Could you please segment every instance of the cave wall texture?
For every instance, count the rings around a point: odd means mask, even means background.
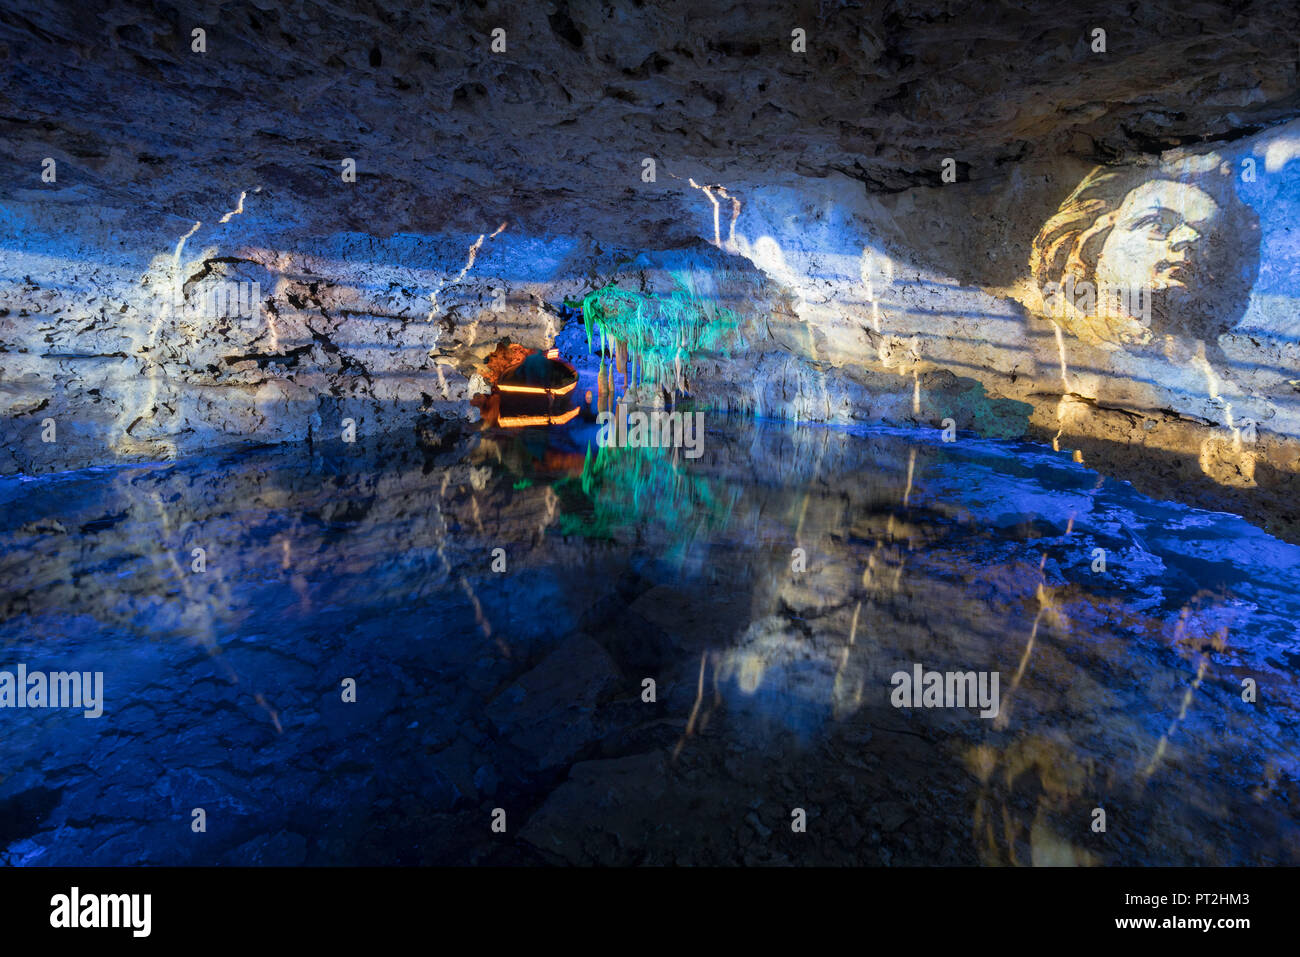
[[[13,0],[0,9],[0,472],[29,472],[175,456],[228,443],[334,438],[347,417],[364,433],[473,424],[483,358],[502,341],[548,346],[570,316],[562,305],[609,283],[646,292],[671,288],[685,272],[743,319],[736,349],[697,357],[691,391],[709,407],[803,420],[943,424],[995,437],[1029,437],[1163,481],[1290,507],[1300,460],[1300,326],[1293,293],[1300,264],[1300,133],[1297,67],[1300,9],[1289,3],[1006,4],[809,2],[765,10],[748,4],[574,0],[535,4],[123,3],[88,8]],[[1099,315],[1098,307],[1052,299],[1048,283],[1111,277],[1153,285],[1145,315]],[[213,292],[243,290],[234,309]]]

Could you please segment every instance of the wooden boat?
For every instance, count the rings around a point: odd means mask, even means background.
[[[500,394],[499,412],[496,424],[502,427],[542,426],[562,424],[577,416],[580,409],[569,396],[575,391],[578,381],[578,373],[572,365],[559,358],[558,350],[551,349],[544,352],[534,352],[497,382],[496,388]]]

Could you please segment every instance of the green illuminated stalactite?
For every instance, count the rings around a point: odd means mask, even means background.
[[[602,346],[617,358],[620,342],[626,346],[628,381],[633,384],[648,383],[677,389],[680,379],[690,373],[693,357],[702,352],[716,351],[726,354],[729,348],[743,345],[739,338],[739,320],[734,311],[695,293],[693,278],[686,272],[674,272],[675,289],[665,295],[644,294],[620,289],[611,285],[587,294],[581,305],[589,349],[593,348],[593,330],[599,330]]]

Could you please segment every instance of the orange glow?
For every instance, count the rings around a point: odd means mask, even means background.
[[[498,387],[501,391],[506,392],[538,394],[550,394],[556,396],[563,396],[574,390],[578,381],[576,380],[558,389],[550,389],[539,387],[515,385],[499,384]]]
[[[534,416],[500,416],[496,422],[500,427],[507,428],[530,426],[537,426],[558,425],[566,423],[577,415],[581,409],[576,407],[561,415],[557,416],[538,415]]]

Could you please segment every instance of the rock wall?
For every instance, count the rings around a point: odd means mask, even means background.
[[[215,444],[330,438],[345,430],[451,432],[473,425],[481,359],[503,340],[546,346],[563,326],[563,303],[611,282],[641,290],[664,289],[686,267],[741,316],[743,349],[698,357],[691,389],[709,407],[804,420],[952,424],[987,435],[1030,438],[1218,500],[1243,495],[1284,511],[1300,461],[1294,310],[1297,106],[1292,36],[1300,14],[1287,5],[1237,11],[1164,4],[1085,14],[1064,3],[1030,11],[809,4],[774,11],[583,2],[519,11],[507,5],[350,13],[309,2],[275,9],[125,4],[95,15],[14,3],[0,17],[0,57],[7,66],[0,140],[0,471],[24,472],[176,456]],[[1048,295],[1065,278],[1146,283],[1154,291],[1147,317],[1103,317]],[[1136,225],[1140,204],[1157,205],[1156,221]]]
[[[1300,267],[1294,231],[1300,222],[1299,125],[1290,124],[1232,143],[1169,152],[1146,162],[1096,166],[1068,163],[1014,170],[999,180],[915,188],[884,197],[868,195],[845,177],[783,186],[741,184],[727,187],[735,218],[713,237],[720,247],[749,260],[785,292],[781,303],[765,317],[759,376],[719,376],[736,385],[726,401],[732,409],[835,422],[862,419],[940,426],[945,419],[984,435],[1044,439],[1104,467],[1113,465],[1233,500],[1239,491],[1289,513],[1300,468],[1300,327],[1291,290]],[[1128,304],[1103,298],[1108,276],[1118,275],[1134,292]]]
[[[9,269],[0,281],[0,381],[3,385],[7,472],[146,458],[169,458],[215,444],[338,437],[349,418],[360,433],[404,429],[427,419],[474,420],[469,383],[479,360],[505,338],[534,348],[549,343],[558,329],[554,302],[581,287],[577,270],[598,259],[580,241],[514,233],[370,236],[356,231],[303,236],[278,225],[293,218],[293,203],[253,190],[189,223],[141,221],[128,211],[34,203],[8,205],[3,237]]]

